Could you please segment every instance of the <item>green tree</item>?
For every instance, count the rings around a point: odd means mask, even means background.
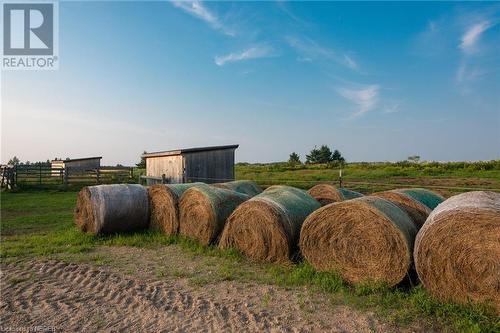
[[[406,159],[411,162],[418,163],[420,159],[420,156],[416,155],[412,156],[410,156]]]
[[[15,156],[9,160],[8,163],[10,165],[19,165],[20,163],[20,161],[18,157],[16,156]]]
[[[315,147],[310,153],[309,155],[306,155],[306,163],[313,164],[328,163],[332,161],[332,153],[330,149],[327,145],[322,145],[319,149]]]
[[[341,163],[345,163],[345,159],[341,154],[339,150],[334,150],[334,151],[332,155],[332,161],[337,161]]]
[[[288,164],[292,165],[293,166],[302,164],[301,160],[300,162],[300,157],[297,153],[293,152],[292,152],[289,157]]]
[[[138,163],[135,165],[139,168],[143,168],[142,169],[146,168],[146,160],[144,156],[143,158],[141,154],[141,159],[139,163]],[[145,154],[148,152],[144,151],[143,154]]]

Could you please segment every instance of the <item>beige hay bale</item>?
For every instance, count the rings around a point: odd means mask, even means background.
[[[304,220],[310,213],[319,208],[320,204],[305,191],[287,186],[271,186],[262,193],[239,206],[230,216],[225,227],[219,244],[220,248],[236,248],[252,260],[276,262],[286,262],[296,251],[301,226]]]
[[[106,234],[118,232],[124,232],[147,228],[149,220],[149,204],[147,191],[145,187],[135,184],[117,184],[115,185],[102,185],[85,187],[78,194],[74,217],[76,226],[84,232],[95,234]]]
[[[388,191],[373,193],[372,196],[379,197],[390,201],[395,204],[406,212],[410,217],[415,225],[417,229],[420,229],[425,222],[428,216],[432,210],[422,203],[416,200],[403,192],[396,190],[391,190],[393,191]]]
[[[223,229],[227,218],[240,204],[250,198],[248,195],[229,190],[203,184],[200,186],[192,187],[184,192],[179,201],[179,208],[180,216],[179,233],[182,235],[198,241],[204,245],[215,243]]]
[[[179,212],[178,203],[181,195],[189,188],[199,185],[203,183],[188,183],[184,184],[166,184],[149,186],[148,191],[150,203],[150,222],[149,226],[151,229],[160,231],[168,235],[174,235],[178,233],[179,227]]]
[[[233,181],[229,182],[213,184],[212,186],[223,188],[241,193],[248,195],[252,197],[262,192],[262,190],[254,181],[246,180],[236,180],[238,181]]]
[[[333,185],[329,184],[317,184],[307,191],[311,196],[321,203],[322,206],[332,203],[352,199],[363,196],[363,194],[357,192],[342,188],[337,188]]]
[[[421,281],[430,294],[440,299],[463,303],[469,300],[476,302],[491,302],[500,314],[500,193],[477,191],[460,194],[450,198],[438,206],[430,215],[418,234],[416,240],[414,253],[416,270]]]
[[[416,228],[407,214],[397,206],[385,199],[374,197],[362,197],[351,200],[330,204],[319,209],[310,215],[303,224],[300,237],[300,247],[304,258],[317,269],[323,271],[336,271],[349,282],[354,284],[365,281],[383,282],[393,286],[401,282],[408,272],[412,263],[412,254],[414,238],[417,232]]]

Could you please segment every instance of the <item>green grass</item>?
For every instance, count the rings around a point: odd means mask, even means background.
[[[169,274],[181,278],[186,278],[193,286],[203,286],[220,281],[234,280],[249,283],[259,283],[276,285],[288,288],[305,287],[313,292],[320,292],[328,295],[332,304],[346,304],[362,310],[373,311],[382,317],[398,325],[408,325],[416,321],[429,327],[466,332],[500,332],[500,318],[486,305],[459,305],[441,302],[430,297],[421,286],[410,288],[388,288],[382,285],[365,284],[355,287],[348,286],[337,274],[317,271],[307,263],[301,263],[294,265],[279,265],[275,264],[257,265],[249,263],[235,250],[223,251],[213,246],[205,247],[193,241],[180,237],[170,237],[150,231],[104,236],[93,236],[81,233],[74,228],[72,214],[76,198],[76,192],[38,192],[1,193],[1,237],[0,254],[2,261],[17,261],[25,258],[40,257],[45,258],[67,256],[67,260],[80,260],[97,265],[105,265],[112,264],[109,258],[89,251],[99,246],[130,246],[157,249],[174,244],[196,257],[202,256],[206,258],[206,266],[214,273],[178,270],[171,272],[160,267],[156,274],[159,279]],[[263,306],[267,306],[268,300],[266,295],[263,299]],[[10,283],[23,282],[14,280]]]

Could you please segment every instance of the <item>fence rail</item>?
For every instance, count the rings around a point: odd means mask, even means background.
[[[2,166],[0,170],[1,174],[1,187],[12,188],[22,186],[51,185],[66,185],[75,184],[82,185],[130,182],[134,177],[134,172],[132,167],[102,167],[95,169],[61,168],[53,168],[49,166],[37,165],[19,165],[17,166]]]

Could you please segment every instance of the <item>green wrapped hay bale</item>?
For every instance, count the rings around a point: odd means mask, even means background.
[[[179,207],[180,217],[179,234],[198,241],[204,245],[215,243],[223,229],[227,218],[239,205],[250,198],[248,195],[229,190],[211,186],[204,184],[187,189],[180,198]]]
[[[475,302],[482,303],[491,303],[500,315],[500,193],[484,191],[476,191],[459,194],[448,199],[434,209],[416,237],[414,254],[416,271],[424,286],[430,294],[439,299],[461,303]]]
[[[425,222],[427,218],[431,212],[431,209],[419,201],[415,200],[414,198],[402,191],[398,190],[387,191],[374,193],[371,195],[378,197],[388,200],[395,204],[406,212],[410,217],[414,223],[417,229],[420,229]]]
[[[178,203],[180,198],[185,191],[191,187],[198,186],[203,183],[187,183],[183,184],[166,184],[149,186],[148,191],[150,203],[150,229],[157,230],[168,235],[174,235],[178,233],[179,227],[179,210]]]
[[[317,269],[323,271],[336,271],[347,281],[354,284],[367,281],[380,282],[393,286],[401,282],[408,272],[412,263],[412,254],[414,241],[417,230],[409,216],[396,205],[382,198],[368,196],[346,201],[330,204],[319,209],[310,215],[303,224],[300,236],[300,248],[305,259]]]
[[[212,186],[223,188],[241,193],[248,195],[252,197],[262,192],[262,190],[254,181],[246,180],[238,180],[236,181],[213,184]]]
[[[275,262],[281,262],[288,261],[297,250],[297,245],[301,226],[306,217],[321,205],[305,191],[287,186],[271,186],[262,193],[242,204],[232,213],[227,222],[218,245],[222,248],[236,248],[252,260]]]
[[[148,194],[146,188],[137,184],[115,184],[113,185],[102,185],[85,187],[79,192],[74,213],[75,224],[81,231],[93,234],[107,234],[119,232],[127,232],[147,228],[149,221],[149,205]]]
[[[412,188],[408,189],[401,189],[395,190],[405,194],[409,196],[428,207],[428,208],[432,210],[446,199],[442,196],[432,191],[422,188]]]
[[[337,188],[331,184],[317,184],[307,191],[311,196],[321,203],[322,206],[335,202],[339,202],[341,201],[348,200],[363,196],[363,194],[343,188]]]

